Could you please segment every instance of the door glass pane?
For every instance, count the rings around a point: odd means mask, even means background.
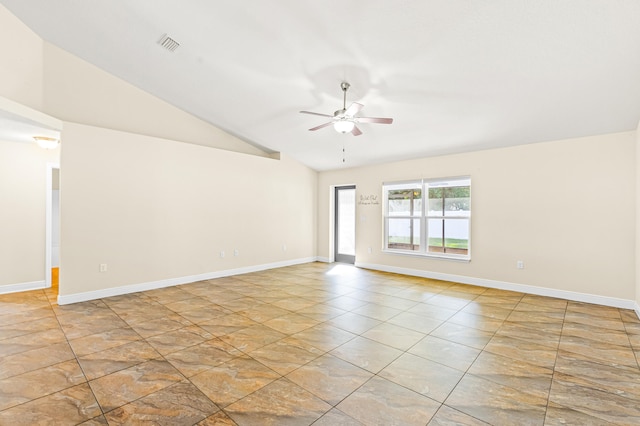
[[[338,193],[338,254],[355,255],[355,189],[340,189]]]

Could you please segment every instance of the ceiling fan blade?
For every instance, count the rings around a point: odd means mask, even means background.
[[[315,131],[325,127],[327,127],[333,124],[333,122],[328,122],[323,124],[309,129],[309,131]]]
[[[351,132],[354,136],[358,136],[362,134],[362,132],[358,127],[354,125],[354,126]]]
[[[390,124],[394,121],[393,120],[392,118],[387,118],[367,117],[356,117],[355,120],[360,123],[371,123],[386,124]]]
[[[299,111],[300,113],[314,115],[326,117],[332,118],[335,116],[331,115],[325,114],[308,111]]]
[[[364,106],[365,105],[355,102],[354,102],[346,109],[345,114],[345,115],[350,116],[352,116],[359,112]]]

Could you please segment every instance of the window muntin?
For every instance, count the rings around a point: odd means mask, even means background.
[[[383,184],[385,204],[385,234],[384,249],[393,252],[405,252],[426,255],[470,260],[470,177],[413,181],[404,183]]]

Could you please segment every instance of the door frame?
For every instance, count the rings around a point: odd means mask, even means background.
[[[53,226],[52,222],[53,218],[53,203],[52,199],[53,183],[53,173],[54,169],[60,169],[60,163],[46,163],[46,201],[45,246],[45,288],[50,288],[52,285],[52,277],[51,273],[52,263],[52,232]]]
[[[338,232],[339,227],[338,218],[338,210],[339,206],[338,199],[339,190],[356,190],[356,184],[352,184],[350,185],[336,185],[333,189],[333,207],[332,211],[333,225],[333,248],[333,262],[339,262],[355,264],[355,255],[346,255],[338,253],[338,241],[339,243]],[[356,214],[355,197],[354,200],[354,251],[355,249],[355,226],[357,225]]]

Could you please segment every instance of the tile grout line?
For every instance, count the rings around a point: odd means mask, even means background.
[[[69,347],[69,350],[74,354],[74,359],[83,375],[86,384],[94,399],[101,414],[92,418],[93,419],[105,415],[105,411],[99,402],[97,397],[93,389],[90,384],[90,380],[88,378],[76,352],[73,348],[61,322],[60,323],[59,315],[53,307],[53,303],[51,305],[52,310],[58,324],[65,337],[65,341]],[[57,302],[55,306],[59,306]],[[103,299],[98,299],[101,301]]]
[[[398,316],[407,313],[416,306],[427,304],[423,301],[419,302],[396,295],[417,286],[414,284],[410,285],[401,282],[397,287],[402,289],[394,292],[391,283],[388,289],[385,285],[385,280],[395,277],[395,275],[387,276],[386,274],[383,279],[375,279],[375,283],[374,288],[369,291],[370,296],[367,296],[367,289],[361,284],[357,284],[367,280],[370,276],[364,276],[355,278],[336,284],[332,284],[333,287],[348,286],[351,290],[346,293],[333,292],[323,297],[319,295],[313,299],[314,305],[325,304],[336,309],[341,309],[345,313],[338,315],[338,317],[347,313],[362,316],[379,322],[379,324],[358,333],[354,333],[338,326],[337,328],[353,335],[349,339],[328,350],[318,348],[318,354],[314,357],[303,364],[296,366],[293,370],[283,374],[277,372],[267,365],[256,359],[250,353],[231,345],[230,346],[237,350],[239,355],[233,356],[228,360],[216,365],[221,365],[225,362],[229,362],[242,356],[246,356],[273,372],[279,377],[265,386],[285,378],[289,382],[294,384],[319,399],[330,405],[332,408],[324,412],[311,423],[315,423],[335,409],[342,412],[336,408],[341,403],[363,388],[368,383],[375,378],[388,381],[407,390],[422,396],[438,403],[438,407],[434,412],[431,418],[435,418],[444,405],[451,409],[482,421],[481,419],[445,404],[446,402],[465,377],[473,375],[469,372],[478,360],[481,355],[485,353],[508,358],[512,358],[510,356],[494,354],[486,350],[487,345],[493,340],[506,325],[508,318],[515,312],[517,307],[522,303],[527,303],[534,307],[539,305],[527,300],[523,300],[527,295],[520,296],[517,304],[510,308],[510,313],[506,318],[500,319],[501,323],[495,330],[487,333],[486,329],[481,326],[476,327],[466,325],[463,320],[460,324],[451,321],[453,317],[464,311],[473,301],[488,291],[487,289],[473,298],[468,300],[466,304],[456,309],[454,314],[443,320],[437,319],[440,323],[437,327],[425,334],[416,342],[402,349],[387,344],[381,341],[374,340],[364,336],[370,329],[386,324],[393,325],[410,331],[421,332],[412,328],[402,325],[389,322]],[[388,362],[374,373],[362,368],[350,361],[337,357],[336,358],[355,367],[367,372],[371,375],[368,379],[346,395],[339,401],[334,404],[324,400],[312,391],[301,385],[298,385],[286,376],[306,366],[324,356],[337,356],[330,352],[349,343],[358,337],[369,340],[374,343],[398,350],[399,354]],[[455,384],[443,399],[443,402],[439,402],[428,396],[416,391],[405,385],[397,383],[390,379],[385,378],[381,374],[401,357],[408,355],[415,356],[437,364],[446,365],[436,361],[432,361],[427,358],[409,352],[427,337],[437,338],[445,341],[472,348],[478,350],[477,354],[469,364],[464,371],[459,370],[462,374]],[[268,295],[260,297],[260,291],[268,291],[271,283],[277,284],[274,288],[278,294],[286,293],[286,288],[293,287],[293,282],[288,280],[289,276],[298,276],[298,274],[289,273],[288,275],[284,275],[284,280],[273,279],[271,274],[248,274],[246,284],[251,287],[246,289],[246,293],[242,294],[240,298],[250,298],[289,312],[269,319],[261,319],[256,324],[272,328],[265,323],[273,319],[281,318],[292,313],[296,314],[300,310],[304,308],[293,310],[289,308],[282,308],[275,304],[279,301],[275,299],[270,299]],[[180,377],[193,386],[201,393],[213,404],[223,413],[231,418],[231,416],[225,410],[226,407],[249,396],[254,394],[265,387],[264,386],[242,397],[223,408],[219,406],[193,383],[191,380],[195,375],[188,377],[167,359],[167,355],[201,345],[206,342],[216,340],[224,342],[221,338],[223,335],[219,336],[202,328],[202,321],[193,321],[181,315],[189,311],[184,310],[180,312],[171,310],[178,316],[184,319],[193,325],[205,331],[212,337],[199,343],[190,344],[180,349],[176,349],[166,353],[161,352],[152,345],[125,319],[118,313],[123,309],[114,310],[114,305],[106,303],[103,299],[99,299],[109,310],[112,313],[130,329],[135,333],[139,340],[149,345],[159,354],[159,358],[153,359],[161,360],[172,366],[179,373]],[[480,349],[442,337],[431,334],[446,324],[451,324],[490,335],[489,339]],[[565,336],[567,325],[574,323],[567,318],[571,306],[570,302],[566,302],[564,306],[559,336],[555,345],[555,351],[551,377],[548,391],[547,392],[546,404],[544,414],[544,420],[548,419],[551,402],[551,391],[556,380],[558,364],[561,354],[559,353],[563,337]],[[88,386],[95,401],[98,401],[89,381],[84,369],[80,363],[80,359],[76,351],[71,344],[71,341],[64,329],[60,320],[61,316],[53,307],[52,299],[45,293],[50,308],[53,312],[59,330],[64,334],[65,340],[71,352],[83,375],[84,381]],[[401,311],[383,320],[379,319],[355,312],[359,309],[370,304],[374,304]],[[327,317],[316,324],[294,332],[282,332],[284,336],[270,343],[251,350],[253,351],[288,338],[293,338],[297,334],[308,330],[320,325],[324,325],[332,327],[336,327],[331,321],[334,317]],[[341,308],[335,305],[330,305],[326,302],[341,298],[342,297],[349,297],[360,301],[366,304],[357,307]],[[389,304],[395,299],[408,300],[415,303],[410,307],[406,307],[400,309],[377,303],[378,300],[389,298]],[[634,350],[626,323],[623,319],[621,310],[617,310],[618,314],[629,343],[629,347],[634,355],[636,363],[640,369],[638,357],[638,352]],[[223,304],[217,304],[212,300],[200,294],[191,293],[194,299],[207,300],[207,308],[209,305],[223,307]],[[306,284],[300,284],[311,291],[320,291],[323,282],[319,279],[317,283]],[[121,407],[131,404],[159,391],[155,390],[149,394],[141,396],[122,405]],[[521,392],[520,388],[505,385],[490,379],[485,379],[497,384]],[[309,273],[306,273],[309,277],[321,274],[320,269],[314,270],[309,269]],[[533,329],[533,327],[528,327],[533,323],[523,322],[511,322],[520,326]],[[575,408],[565,407],[593,417],[597,419],[597,415],[587,413]],[[447,290],[456,291],[461,289],[452,289],[454,283],[445,289],[440,289],[439,295]],[[596,357],[588,362],[592,362],[603,365],[608,365]],[[473,312],[466,312],[467,314],[485,318],[494,319],[490,316],[485,317]],[[530,341],[531,338],[525,335],[521,340],[525,342]],[[176,330],[168,330],[158,334],[159,335],[168,334]],[[102,416],[106,415],[102,407],[98,402],[98,404]],[[156,303],[161,307],[166,305],[154,299],[152,301]],[[238,314],[238,312],[230,311],[223,314],[224,315]],[[162,388],[164,389],[171,387],[180,382],[176,382]],[[233,288],[229,284],[223,286],[225,290]],[[264,279],[262,286],[254,283]],[[140,365],[150,360],[137,362],[135,365]],[[310,343],[305,342],[305,346],[315,347]],[[182,330],[188,326],[184,325],[177,329]],[[303,297],[293,293],[291,297]],[[42,398],[42,396],[32,400],[27,402],[35,401]],[[613,392],[602,390],[605,392],[615,395]],[[288,272],[297,269],[284,269]],[[132,300],[132,305],[135,305],[136,300]],[[385,291],[388,293],[375,291],[377,290]],[[353,418],[345,412],[344,415]],[[250,320],[251,318],[239,313]],[[540,313],[547,313],[543,309]],[[233,334],[234,333],[224,333],[224,335]],[[128,344],[124,343],[116,347]],[[126,367],[119,371],[132,367]],[[522,312],[528,313],[528,311],[523,310]],[[212,285],[216,280],[212,280]],[[581,322],[576,322],[576,324],[581,324]],[[328,285],[325,281],[324,286]],[[306,280],[312,278],[303,278]],[[311,318],[313,321],[317,318]],[[90,334],[86,336],[91,336],[94,334]],[[273,330],[280,332],[278,329]],[[215,366],[209,368],[217,368]]]
[[[556,374],[556,368],[558,357],[559,352],[565,325],[566,319],[567,310],[569,305],[567,303],[564,309],[562,324],[558,341],[555,352],[554,364],[553,364],[551,380],[549,385],[549,389],[547,393],[547,403],[545,409],[545,416],[544,414],[545,424],[548,415],[549,409],[549,405],[552,403],[551,398],[551,393],[553,386]]]

